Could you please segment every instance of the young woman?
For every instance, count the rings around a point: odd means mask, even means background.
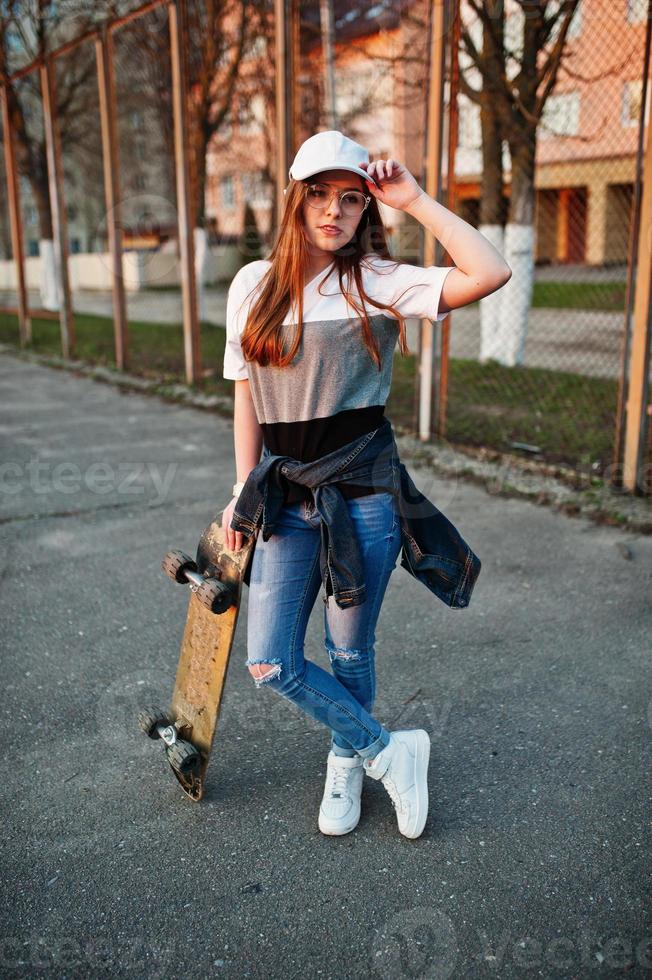
[[[390,387],[394,347],[407,354],[404,316],[442,319],[448,311],[484,297],[506,283],[512,273],[498,252],[478,231],[428,196],[403,164],[393,159],[370,161],[366,149],[335,130],[314,135],[301,146],[292,165],[279,235],[268,259],[249,263],[238,272],[229,289],[224,377],[235,380],[234,437],[237,478],[233,498],[222,514],[227,545],[236,551],[243,546],[243,532],[257,535],[250,565],[246,663],[255,682],[286,697],[330,729],[327,777],[317,823],[324,834],[346,834],[358,825],[363,773],[383,782],[395,807],[400,833],[415,839],[424,831],[428,808],[427,775],[430,741],[425,730],[388,731],[372,714],[375,695],[375,627],[388,581],[401,548],[404,523],[394,468],[382,470],[378,459],[357,469],[362,483],[355,485],[356,470],[346,470],[353,456],[368,460],[368,443],[389,427],[383,411]],[[447,267],[421,267],[391,260],[377,201],[411,214],[441,241],[455,264]],[[305,631],[322,579],[334,587],[324,598],[324,633],[332,674],[303,656]],[[270,533],[258,534],[271,477],[270,464],[275,463],[274,492],[283,496]],[[252,513],[238,513],[239,494],[253,505]],[[334,461],[336,477],[325,477]],[[337,553],[330,535],[339,534]]]

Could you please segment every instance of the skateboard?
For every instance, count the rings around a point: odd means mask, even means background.
[[[243,546],[238,552],[227,548],[221,523],[216,517],[202,533],[194,560],[181,551],[168,551],[162,562],[162,570],[176,583],[189,585],[191,593],[170,709],[166,711],[157,707],[144,708],[139,715],[139,727],[149,738],[162,740],[170,767],[185,793],[195,801],[201,800],[223,693],[226,674],[238,618],[243,580],[255,543],[255,536],[243,536]]]

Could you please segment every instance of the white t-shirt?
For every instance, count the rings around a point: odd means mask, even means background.
[[[228,292],[223,377],[236,380],[248,379],[255,410],[270,451],[306,462],[334,450],[379,426],[391,385],[393,355],[398,338],[398,320],[391,312],[367,305],[367,311],[382,359],[379,372],[363,341],[361,319],[340,290],[336,269],[332,269],[325,282],[323,270],[304,287],[303,337],[293,363],[284,368],[245,361],[240,344],[250,306],[256,297],[256,288],[271,263],[260,259],[241,268],[234,278]],[[364,289],[373,299],[392,304],[405,316],[441,320],[447,314],[438,312],[443,281],[454,266],[424,267],[394,262],[370,253],[361,262]],[[292,338],[295,331],[294,310],[289,310],[283,322]]]

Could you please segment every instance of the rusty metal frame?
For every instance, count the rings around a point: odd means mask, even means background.
[[[201,358],[194,260],[194,250],[190,163],[190,155],[188,151],[187,87],[185,0],[171,0],[168,7],[171,49],[175,163],[180,260],[181,272],[186,379],[189,385],[194,383],[201,378]]]
[[[114,321],[115,358],[118,369],[124,370],[127,366],[128,355],[127,316],[122,257],[122,237],[120,171],[113,58],[113,40],[111,32],[105,29],[95,41],[95,46],[99,95],[105,199],[106,203],[108,242],[112,265],[112,294]]]
[[[293,36],[295,29],[293,25],[298,14],[291,5],[293,0],[275,0],[274,6],[275,20],[275,48],[276,94],[275,102],[276,116],[276,183],[277,231],[280,227],[284,206],[284,191],[287,186],[290,157],[294,148],[294,109],[292,80],[294,75],[293,65],[296,42]]]
[[[21,348],[32,342],[32,327],[28,304],[23,247],[23,238],[19,183],[16,164],[15,148],[10,116],[9,97],[9,88],[3,83],[0,87],[0,99],[2,103],[2,109],[5,155],[5,163],[12,248],[13,256],[16,267],[16,278],[17,282],[19,334]]]
[[[626,414],[623,466],[623,487],[631,492],[649,492],[650,488],[642,467],[644,458],[646,430],[648,423],[649,373],[652,324],[652,243],[650,232],[652,221],[652,123],[647,125],[647,141],[643,166],[641,207],[633,317]]]
[[[650,493],[649,481],[639,479],[648,427],[652,424],[649,415],[649,385],[648,378],[650,351],[650,245],[648,228],[652,219],[652,204],[649,191],[652,180],[652,147],[649,142],[652,125],[648,125],[648,145],[645,151],[645,119],[647,111],[647,85],[642,83],[642,92],[636,160],[636,169],[628,254],[624,325],[611,478],[610,482],[613,487]],[[643,82],[650,76],[652,41],[652,0],[649,0],[642,74]],[[645,324],[645,297],[640,298],[647,288],[647,328]],[[636,386],[630,401],[632,375]],[[644,282],[646,266],[648,282]]]
[[[40,74],[46,135],[49,191],[55,253],[60,272],[59,282],[62,353],[69,357],[75,347],[75,332],[68,273],[67,231],[60,143],[56,117],[54,67],[56,59],[91,40],[95,45],[100,106],[104,177],[109,245],[113,268],[112,283],[116,365],[123,370],[128,360],[127,314],[122,263],[122,241],[120,213],[120,175],[113,67],[112,34],[130,22],[164,6],[168,7],[171,53],[178,224],[183,312],[185,372],[188,383],[193,383],[201,378],[201,356],[194,263],[193,219],[188,144],[185,0],[150,0],[138,8],[82,34],[49,53],[45,61],[37,59],[8,76],[7,82],[15,81],[38,69]],[[17,253],[14,243],[14,252],[18,255],[19,297],[19,316],[22,344],[31,337],[21,250]],[[10,208],[12,212],[12,237],[22,240],[20,212],[10,193]],[[6,142],[12,145],[11,121],[6,113]],[[40,316],[50,315],[45,311],[34,311]]]
[[[299,89],[295,81],[299,79],[301,63],[301,31],[300,0],[289,0],[288,22],[288,34],[289,38],[287,55],[289,71],[288,76],[292,81],[287,94],[289,118],[290,120],[288,136],[288,153],[293,155],[298,148],[301,125],[301,100],[298,94]]]
[[[439,201],[441,188],[442,126],[442,113],[444,85],[445,49],[444,39],[447,13],[451,6],[450,0],[432,0],[429,12],[430,36],[428,102],[427,110],[425,162],[426,166],[425,192],[434,199]],[[434,379],[436,364],[434,345],[435,328],[432,321],[423,318],[420,322],[419,371],[417,378],[418,398],[418,436],[421,441],[429,441],[433,434],[432,412]],[[436,246],[435,236],[424,228],[424,267],[435,264]]]
[[[456,209],[456,189],[455,169],[458,135],[458,119],[459,65],[459,52],[461,29],[461,16],[459,0],[450,0],[448,8],[448,21],[446,36],[450,38],[448,53],[450,72],[449,105],[447,124],[447,171],[445,195],[447,208],[454,213]],[[432,395],[435,412],[434,429],[438,437],[442,438],[446,436],[449,383],[451,313],[441,321],[438,390],[434,390]],[[447,252],[445,255],[446,265],[453,265],[451,257]]]

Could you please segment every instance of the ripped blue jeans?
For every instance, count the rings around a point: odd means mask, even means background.
[[[382,492],[346,500],[363,557],[367,597],[361,605],[339,608],[331,595],[324,604],[324,639],[332,673],[304,657],[304,638],[310,614],[322,586],[319,563],[320,541],[320,517],[309,500],[283,506],[272,535],[266,542],[259,534],[252,559],[248,604],[246,664],[259,688],[269,687],[330,728],[332,749],[335,755],[373,757],[389,743],[389,731],[371,715],[375,696],[375,628],[385,591],[401,547],[401,526],[393,494]]]

